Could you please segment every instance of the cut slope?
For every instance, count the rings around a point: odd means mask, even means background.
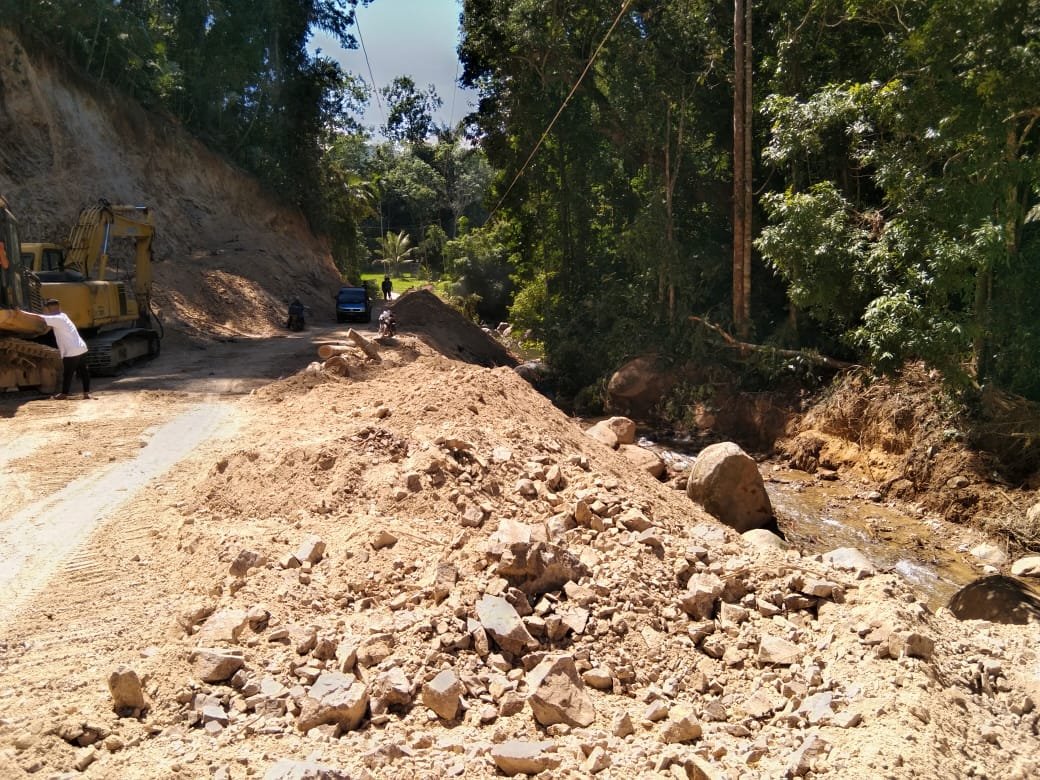
[[[113,203],[143,204],[152,208],[156,228],[155,255],[155,301],[167,323],[192,335],[270,334],[278,325],[288,300],[297,295],[318,314],[325,313],[340,279],[325,243],[315,238],[301,212],[278,203],[252,178],[211,152],[165,118],[154,116],[124,97],[79,78],[57,63],[28,56],[13,33],[0,28],[0,187],[20,220],[23,241],[64,241],[80,209],[103,198]]]

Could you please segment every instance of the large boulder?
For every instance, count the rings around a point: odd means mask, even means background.
[[[773,519],[773,511],[760,473],[754,460],[733,442],[723,442],[706,447],[699,455],[691,468],[687,484],[687,495],[720,521],[741,533],[752,529],[765,527]]]
[[[1022,625],[1032,622],[1040,622],[1040,595],[1035,592],[1024,582],[1015,578],[998,575],[993,575],[976,580],[960,589],[951,599],[948,606],[951,612],[960,620],[984,620],[997,623]]]
[[[643,355],[635,358],[622,365],[612,376],[607,385],[607,402],[609,408],[640,418],[648,417],[656,404],[663,399],[676,382],[676,378],[674,374],[660,365],[657,357],[653,355]]]

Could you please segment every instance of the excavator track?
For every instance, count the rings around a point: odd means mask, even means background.
[[[152,358],[158,355],[160,350],[160,340],[157,332],[146,328],[126,328],[109,332],[87,340],[88,346],[87,362],[92,373],[99,375],[113,375],[122,368],[136,362]]]
[[[24,339],[16,338],[0,338],[0,390],[12,390],[35,387],[44,392],[52,392],[57,390],[61,375],[61,360],[58,350],[48,346]]]

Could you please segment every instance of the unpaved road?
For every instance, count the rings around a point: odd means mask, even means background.
[[[55,401],[30,394],[13,394],[0,399],[0,625],[5,625],[63,565],[74,565],[76,551],[90,534],[114,518],[121,507],[200,446],[232,436],[237,425],[234,398],[281,376],[294,373],[315,359],[318,344],[342,339],[346,328],[313,327],[303,333],[198,345],[167,346],[159,358],[117,377],[95,379],[96,401]]]

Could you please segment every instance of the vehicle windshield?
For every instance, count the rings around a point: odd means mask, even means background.
[[[338,294],[338,301],[341,303],[364,303],[366,299],[366,294],[364,289],[360,288],[346,288],[340,290]]]

